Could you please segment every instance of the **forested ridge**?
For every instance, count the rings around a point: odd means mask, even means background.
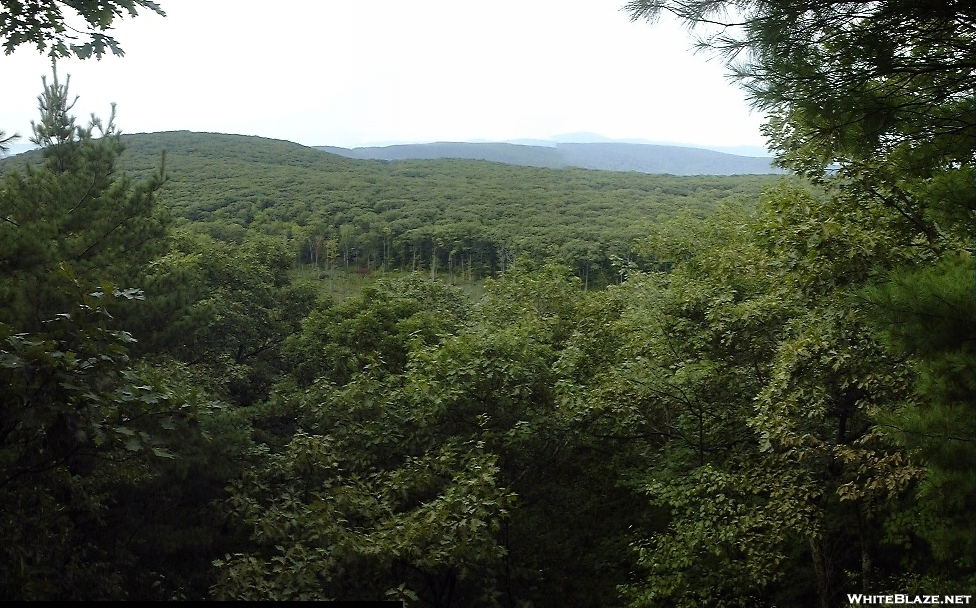
[[[170,178],[160,194],[160,204],[173,213],[177,225],[228,242],[239,242],[247,230],[283,238],[300,264],[322,268],[403,269],[438,268],[476,278],[488,277],[522,254],[540,260],[549,255],[573,268],[588,286],[615,281],[613,258],[629,259],[634,242],[656,221],[680,211],[704,216],[722,202],[755,200],[762,188],[780,181],[772,176],[712,176],[684,177],[567,169],[535,169],[486,162],[454,160],[382,162],[346,159],[288,142],[233,135],[174,132],[122,136],[126,147],[118,167],[137,179],[152,174],[164,149]],[[0,171],[36,159],[37,155],[0,160]]]
[[[976,583],[976,307],[973,254],[976,222],[976,75],[971,61],[976,17],[966,5],[947,3],[919,12],[917,3],[778,3],[636,0],[626,8],[636,20],[672,11],[691,25],[714,23],[733,4],[746,24],[703,34],[703,45],[722,51],[758,106],[771,111],[766,132],[792,178],[697,178],[523,168],[469,161],[383,163],[348,160],[284,142],[209,134],[119,135],[112,116],[77,125],[66,78],[56,72],[46,78],[33,138],[42,148],[34,159],[6,159],[0,193],[0,598],[16,599],[391,599],[413,606],[841,607],[887,596],[971,599]],[[9,44],[57,39],[57,22],[16,30],[2,2],[0,33]],[[101,14],[84,1],[76,9],[94,28],[153,2],[110,2]],[[337,299],[326,276],[365,275],[360,291]],[[98,53],[96,46],[63,47],[63,53]]]
[[[316,146],[321,150],[350,158],[388,160],[455,158],[478,159],[524,166],[555,168],[577,167],[591,169],[681,175],[727,175],[783,173],[771,165],[771,158],[743,156],[691,147],[666,145],[611,142],[577,143],[552,143],[548,145],[537,145],[502,143],[462,143],[438,142],[423,144],[401,144],[382,147],[344,148]]]

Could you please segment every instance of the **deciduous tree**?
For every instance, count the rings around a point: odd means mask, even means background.
[[[10,54],[18,47],[24,44],[34,45],[40,53],[46,51],[53,57],[65,57],[73,55],[83,59],[93,56],[100,60],[108,48],[114,55],[123,56],[124,52],[113,36],[109,33],[114,23],[125,16],[136,17],[142,9],[166,16],[161,7],[151,0],[75,0],[68,2],[53,0],[3,0],[0,4],[0,38],[3,42],[5,54]],[[85,30],[77,29],[79,18]]]

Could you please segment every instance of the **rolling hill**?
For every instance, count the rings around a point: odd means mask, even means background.
[[[119,165],[137,181],[157,169],[164,149],[169,180],[159,198],[182,226],[230,242],[238,242],[251,231],[282,238],[300,260],[309,257],[310,242],[335,239],[344,264],[412,268],[437,260],[440,269],[465,258],[480,276],[496,271],[515,255],[557,258],[591,277],[590,267],[611,274],[613,256],[627,258],[635,240],[644,237],[652,224],[682,211],[705,216],[723,201],[755,201],[763,188],[782,178],[773,175],[705,176],[690,177],[568,168],[554,169],[463,159],[377,161],[351,159],[289,142],[256,137],[182,131],[122,136],[127,146]],[[40,160],[35,151],[0,160],[0,172]],[[507,150],[509,145],[501,144],[493,148]],[[517,153],[526,147],[510,145]]]

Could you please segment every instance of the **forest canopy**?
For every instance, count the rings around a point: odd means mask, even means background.
[[[175,132],[122,136],[126,149],[118,164],[134,178],[147,177],[157,170],[160,155],[165,149],[170,177],[160,199],[179,227],[231,243],[239,243],[248,232],[281,238],[299,266],[309,270],[354,269],[364,273],[382,269],[441,270],[466,280],[491,276],[522,255],[540,262],[549,256],[573,268],[587,288],[617,281],[619,273],[614,261],[633,259],[633,242],[645,235],[650,225],[679,211],[703,217],[722,203],[756,200],[763,188],[779,182],[775,176],[711,176],[683,177],[569,169],[555,170],[461,160],[378,162],[353,161],[288,142],[233,135]],[[34,158],[30,154],[0,162],[0,173]]]
[[[766,129],[792,177],[678,177],[522,168],[468,161],[381,163],[344,159],[284,142],[184,133],[122,138],[112,118],[76,125],[66,78],[45,79],[34,136],[43,150],[3,162],[0,199],[0,597],[11,600],[132,599],[394,600],[410,606],[839,607],[893,594],[970,598],[976,583],[976,379],[974,66],[968,63],[975,17],[967,3],[843,3],[649,1],[628,5],[635,19],[670,11],[705,29],[703,43],[721,52],[770,119]],[[358,289],[337,298],[335,278],[356,276]]]

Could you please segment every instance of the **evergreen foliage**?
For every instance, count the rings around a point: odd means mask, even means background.
[[[85,127],[78,127],[69,112],[75,101],[69,98],[67,82],[61,85],[56,72],[39,99],[41,121],[33,124],[33,142],[43,146],[41,167],[25,166],[24,171],[5,174],[0,195],[0,267],[0,300],[3,304],[0,320],[28,331],[40,330],[43,322],[68,309],[68,303],[57,286],[58,265],[67,264],[82,284],[99,284],[104,281],[131,287],[146,264],[165,247],[163,238],[169,221],[167,213],[154,203],[166,176],[163,164],[143,182],[136,184],[116,171],[116,163],[124,148],[114,124],[114,111],[106,124],[95,118]]]
[[[115,286],[139,275],[151,257],[165,248],[165,215],[156,212],[154,195],[163,181],[162,172],[138,186],[114,172],[122,147],[111,121],[103,127],[95,118],[87,128],[75,127],[66,86],[55,77],[40,98],[41,122],[34,125],[35,141],[45,146],[43,166],[8,174],[0,187],[0,215],[4,218],[0,259],[0,292],[4,297],[0,330],[0,500],[3,516],[0,547],[0,591],[5,599],[124,599],[134,581],[152,577],[140,568],[138,542],[133,540],[141,526],[128,510],[126,499],[162,475],[163,461],[174,458],[180,446],[193,444],[199,416],[207,413],[211,406],[192,391],[175,390],[165,375],[130,358],[127,351],[136,340],[109,314],[123,301],[143,300],[141,290]]]
[[[768,128],[784,165],[807,178],[770,183],[767,178],[693,178],[518,168],[477,162],[360,163],[282,142],[185,133],[130,137],[128,158],[112,121],[76,126],[66,82],[45,83],[33,139],[45,148],[21,169],[7,159],[0,194],[0,593],[2,599],[395,599],[411,606],[844,606],[850,594],[961,595],[973,588],[976,533],[976,301],[973,297],[974,185],[970,84],[971,9],[955,2],[914,14],[908,3],[793,3],[648,0],[630,5],[636,17],[670,9],[694,23],[712,20],[726,6],[744,13],[743,38],[717,36],[706,42],[744,55],[739,74],[773,116]],[[324,279],[345,267],[387,271],[341,303],[331,298]],[[154,164],[162,144],[170,147],[174,180]],[[454,285],[486,277],[483,296],[471,298]]]

